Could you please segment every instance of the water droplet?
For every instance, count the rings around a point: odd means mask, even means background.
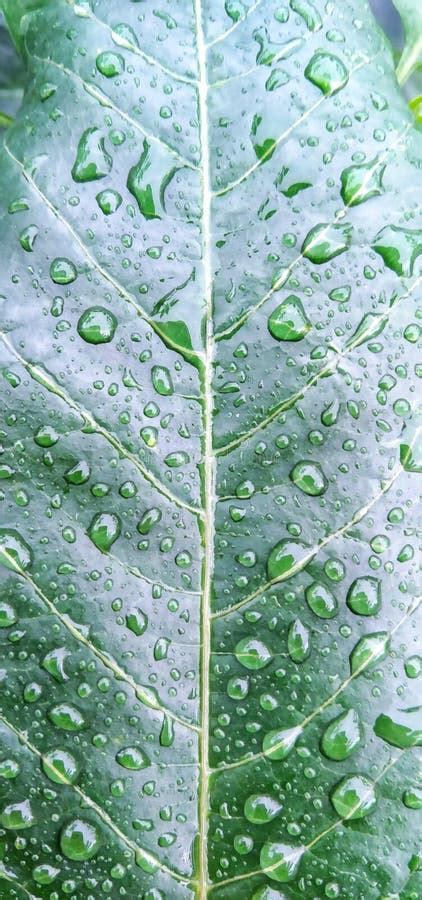
[[[290,75],[284,70],[279,68],[275,68],[271,73],[267,79],[265,85],[266,90],[270,92],[274,91],[278,89],[286,84],[290,81]]]
[[[7,628],[16,623],[17,621],[17,616],[14,609],[12,605],[4,601],[0,601],[0,628]],[[0,562],[1,560],[1,549],[0,550]]]
[[[103,51],[97,55],[96,64],[98,71],[106,77],[109,78],[115,77],[123,72],[125,68],[125,62],[123,57],[119,54],[112,51]]]
[[[279,760],[285,759],[293,749],[298,739],[302,733],[302,728],[298,726],[292,728],[281,730],[272,730],[265,735],[263,741],[263,751],[270,759]]]
[[[346,777],[337,785],[331,795],[331,801],[336,811],[341,818],[351,820],[361,819],[370,813],[374,809],[376,802],[374,783],[364,776],[358,775]]]
[[[93,306],[84,311],[77,323],[77,330],[80,336],[88,343],[97,345],[110,342],[113,338],[117,327],[117,319],[110,311],[100,306]]]
[[[377,157],[366,164],[351,166],[343,170],[341,174],[341,195],[345,205],[352,207],[366,201],[372,197],[383,194],[382,176],[385,170],[385,165],[380,166]]]
[[[108,552],[113,544],[119,537],[121,530],[121,522],[119,517],[113,513],[97,513],[92,520],[88,530],[88,535],[97,548],[102,552]]]
[[[350,286],[345,285],[332,290],[329,294],[330,299],[334,300],[338,302],[347,302],[350,298],[351,294],[351,290]]]
[[[32,871],[32,876],[36,883],[40,885],[48,885],[52,883],[60,872],[60,869],[55,867],[48,864],[42,864],[35,867]]]
[[[422,746],[422,728],[420,728],[420,707],[416,712],[412,712],[401,711],[401,722],[395,721],[388,715],[382,714],[377,717],[374,727],[374,731],[377,736],[392,746],[402,749],[408,749],[415,746]]]
[[[145,535],[149,533],[153,527],[155,525],[161,521],[162,515],[161,511],[158,507],[153,507],[144,513],[140,521],[137,526],[138,533]]]
[[[314,582],[306,588],[305,593],[306,600],[311,610],[320,618],[327,619],[334,617],[337,613],[338,609],[338,603],[335,597],[329,589],[322,582]]]
[[[133,51],[134,47],[139,49],[139,43],[135,33],[131,26],[126,23],[120,23],[113,26],[112,35],[113,41],[118,45]]]
[[[329,427],[337,423],[340,405],[338,400],[333,400],[326,409],[324,409],[321,415],[321,421],[324,426]]]
[[[422,809],[422,790],[417,787],[413,787],[413,788],[406,790],[403,795],[403,802],[406,807],[410,809],[417,810]]]
[[[229,679],[227,686],[227,694],[231,699],[236,700],[245,699],[248,694],[249,690],[249,677],[234,676]]]
[[[267,876],[276,881],[284,883],[289,882],[296,877],[298,871],[299,865],[306,848],[304,846],[294,847],[280,842],[274,843],[267,842],[263,846],[260,855],[260,866]]]
[[[299,50],[303,43],[303,38],[293,38],[283,43],[276,43],[271,41],[268,32],[266,28],[261,27],[254,30],[253,35],[254,40],[258,42],[260,49],[257,54],[256,59],[256,65],[270,66],[280,60],[287,58]]]
[[[350,661],[351,673],[354,674],[359,670],[363,670],[370,664],[381,659],[386,654],[388,647],[389,636],[387,632],[376,632],[362,637],[355,646],[350,656]]]
[[[88,463],[84,460],[80,460],[66,471],[64,475],[65,480],[70,484],[75,485],[80,485],[85,483],[90,478],[90,468]]]
[[[308,546],[301,541],[285,539],[275,545],[270,554],[267,563],[267,569],[269,580],[285,580],[300,571],[309,563],[313,553],[310,554]]]
[[[290,477],[296,486],[306,494],[313,496],[318,496],[322,494],[326,491],[328,484],[327,480],[319,464],[311,461],[302,460],[294,466],[290,473]]]
[[[238,642],[235,648],[235,655],[238,661],[246,668],[250,670],[258,670],[265,667],[271,662],[273,658],[272,654],[264,642],[256,638],[245,637]]]
[[[237,22],[243,18],[246,12],[246,8],[244,4],[239,0],[225,0],[224,6],[226,14],[230,17],[233,22]]]
[[[65,703],[54,706],[48,713],[48,717],[55,726],[66,731],[77,731],[83,728],[85,724],[85,720],[81,712],[75,706]]]
[[[415,678],[419,677],[422,671],[422,659],[419,655],[415,655],[408,658],[405,662],[405,670],[407,677],[411,678]]]
[[[20,232],[19,239],[21,245],[23,249],[27,252],[32,252],[34,247],[35,242],[38,235],[38,229],[36,225],[29,225],[24,229]]]
[[[146,220],[148,220],[161,217],[156,210],[152,187],[147,178],[147,173],[151,166],[150,147],[148,141],[144,138],[143,145],[143,151],[137,164],[130,169],[127,180],[127,185],[128,189],[136,199],[140,211]]]
[[[77,270],[73,262],[66,258],[60,257],[53,260],[50,266],[50,277],[56,284],[66,285],[74,282],[77,277]]]
[[[64,664],[67,657],[71,655],[70,652],[63,647],[60,647],[53,650],[46,654],[41,664],[44,669],[50,674],[60,683],[67,681],[68,677],[64,668]]]
[[[303,339],[312,327],[299,298],[294,295],[290,295],[272,312],[268,320],[268,330],[275,339],[281,341],[299,341]]]
[[[288,631],[287,643],[289,655],[294,662],[301,663],[309,656],[310,650],[310,634],[308,629],[303,624],[299,618],[296,618],[290,625]]]
[[[323,753],[329,758],[337,761],[341,761],[349,757],[359,744],[362,738],[362,734],[359,717],[354,709],[349,709],[330,722],[326,728],[322,737],[321,746]]]
[[[116,755],[116,761],[124,768],[135,771],[143,769],[149,766],[150,762],[147,756],[139,748],[133,747],[128,747],[119,751]]]
[[[386,266],[401,276],[410,277],[413,273],[415,261],[422,252],[422,230],[416,230],[401,228],[397,226],[386,226],[377,234],[372,245],[373,249],[382,257]]]
[[[377,614],[381,608],[381,584],[380,580],[372,576],[367,576],[356,579],[349,588],[346,602],[349,607],[355,614],[367,616]]]
[[[24,800],[19,802],[11,803],[5,806],[0,814],[0,824],[3,828],[15,830],[22,830],[31,827],[35,822],[35,817],[32,811],[31,805],[29,800]]]
[[[349,224],[341,224],[331,225],[326,223],[322,223],[313,227],[306,236],[301,249],[303,256],[312,262],[317,265],[324,264],[349,249],[351,243],[353,227]]]
[[[267,823],[271,821],[278,815],[282,808],[282,804],[274,797],[268,794],[252,794],[247,799],[244,806],[244,815],[249,822],[259,825]]]
[[[316,52],[305,69],[305,77],[322,91],[326,95],[335,93],[342,89],[346,84],[348,80],[348,73],[346,68],[340,59],[333,54],[322,52]]]
[[[51,781],[60,784],[71,784],[75,782],[79,773],[79,767],[75,758],[68,750],[56,748],[47,752],[42,758],[42,767],[44,772]]]
[[[81,862],[88,860],[95,856],[99,850],[101,845],[101,839],[99,829],[90,822],[80,818],[75,818],[62,829],[60,836],[60,844],[61,850],[66,857],[72,861]]]
[[[112,189],[106,189],[96,194],[96,199],[99,206],[103,213],[108,216],[116,212],[119,208],[122,202],[122,197],[118,192]]]
[[[176,451],[169,454],[164,458],[164,461],[168,467],[173,468],[182,467],[180,466],[186,465],[190,462],[190,458],[188,454],[184,451]]]
[[[151,377],[153,386],[157,393],[163,396],[170,396],[174,393],[174,389],[171,376],[168,368],[156,365],[152,367]]]
[[[7,568],[17,572],[24,571],[29,568],[32,563],[32,552],[30,548],[18,532],[12,529],[6,529],[0,528],[0,564],[2,564]]]
[[[12,779],[16,778],[20,771],[19,764],[15,760],[11,759],[5,759],[0,761],[0,778],[8,779]]]
[[[310,0],[290,0],[290,5],[291,9],[302,17],[308,29],[312,32],[318,31],[322,26],[322,21],[318,11]]]
[[[174,722],[169,716],[165,715],[164,717],[159,739],[160,745],[164,747],[169,747],[173,745],[174,739]]]
[[[104,140],[98,128],[94,127],[90,127],[84,131],[79,141],[75,160],[72,170],[72,176],[75,182],[82,183],[100,179],[108,175],[112,167],[112,159],[105,148]]]

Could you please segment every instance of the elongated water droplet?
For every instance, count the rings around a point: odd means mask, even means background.
[[[15,610],[12,605],[4,601],[0,601],[0,628],[7,628],[16,623],[18,619]],[[1,551],[1,538],[0,541],[0,562],[2,562]]]
[[[42,758],[42,767],[44,772],[51,781],[60,784],[74,783],[78,777],[79,771],[79,767],[75,758],[67,749],[56,748],[47,752]]]
[[[117,319],[112,313],[103,307],[99,306],[94,306],[87,309],[80,317],[77,324],[77,330],[80,336],[88,343],[97,345],[110,342],[113,339],[117,325]]]
[[[50,885],[55,879],[60,872],[60,869],[46,863],[36,866],[32,871],[32,876],[37,884],[42,885]]]
[[[296,618],[290,625],[288,631],[287,643],[289,655],[294,662],[301,663],[309,656],[310,650],[310,634],[308,629],[303,624],[299,618]]]
[[[137,164],[130,169],[127,181],[127,187],[137,201],[139,209],[145,219],[149,220],[160,217],[156,210],[151,183],[148,180],[148,171],[151,166],[150,144],[144,138],[143,145],[143,151]]]
[[[388,715],[382,714],[377,717],[374,727],[374,731],[377,736],[392,746],[402,749],[407,749],[417,746],[422,746],[421,709],[420,706],[416,711],[410,712],[402,711],[396,713],[396,719],[400,719],[400,721],[395,721]]]
[[[417,810],[422,809],[422,788],[414,787],[407,790],[403,792],[403,802],[406,807],[410,809]]]
[[[48,713],[48,717],[55,726],[69,732],[81,730],[85,724],[85,720],[80,710],[71,704],[65,703],[54,706]]]
[[[116,212],[119,208],[122,202],[122,197],[118,192],[112,189],[106,189],[97,193],[96,198],[97,202],[104,215],[110,215]]]
[[[174,389],[171,376],[167,367],[157,365],[152,367],[151,377],[153,386],[157,393],[163,396],[170,396],[174,393]]]
[[[355,776],[346,777],[337,785],[331,795],[331,801],[336,811],[341,818],[352,820],[361,819],[370,813],[374,808],[376,804],[375,787],[372,781],[361,775],[353,775]]]
[[[355,614],[367,616],[377,614],[381,608],[381,583],[379,579],[372,576],[367,576],[356,579],[349,588],[346,602],[349,607]]]
[[[137,636],[141,636],[146,630],[148,626],[148,619],[145,613],[141,609],[137,608],[126,615],[126,623],[128,628]]]
[[[160,745],[164,747],[169,747],[173,745],[174,739],[174,722],[169,716],[165,715],[164,717],[159,739]]]
[[[34,247],[35,242],[38,234],[38,229],[36,225],[30,225],[21,231],[19,236],[19,240],[22,247],[26,252],[32,252]]]
[[[62,683],[68,680],[68,676],[65,670],[64,665],[66,658],[72,654],[63,647],[60,647],[53,650],[46,654],[42,662],[42,667],[60,683]]]
[[[410,277],[413,273],[415,261],[422,252],[422,230],[413,230],[390,225],[383,228],[376,236],[372,245],[373,249],[382,257],[386,266],[401,276]]]
[[[311,324],[306,314],[300,299],[294,295],[290,295],[272,312],[268,320],[268,330],[275,339],[281,341],[301,341],[311,329]]]
[[[112,167],[112,159],[105,147],[104,138],[98,128],[94,127],[90,127],[84,131],[79,141],[76,157],[72,170],[72,176],[75,182],[82,183],[100,179],[108,175]]]
[[[96,855],[100,848],[101,844],[101,837],[100,832],[97,826],[86,820],[81,818],[75,818],[62,829],[60,836],[60,846],[63,853],[68,859],[78,862],[82,862],[90,859]]]
[[[150,761],[144,752],[138,748],[134,747],[128,747],[119,751],[116,755],[116,761],[123,767],[127,769],[137,771],[145,768],[150,765]]]
[[[153,507],[144,513],[140,521],[137,526],[137,530],[142,534],[145,535],[149,533],[153,527],[155,525],[159,523],[162,517],[162,513],[160,509],[156,507]]]
[[[291,9],[302,17],[308,29],[312,32],[318,31],[322,26],[322,21],[318,11],[310,0],[290,0],[290,5]]]
[[[346,711],[330,722],[324,732],[321,742],[321,748],[324,754],[329,758],[338,761],[348,758],[353,751],[357,748],[362,738],[362,734],[359,717],[354,708]]]

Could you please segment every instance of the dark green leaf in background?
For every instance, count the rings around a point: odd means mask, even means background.
[[[0,897],[24,899],[237,900],[417,900],[421,895],[421,647],[418,508],[421,450],[418,398],[422,245],[420,132],[397,83],[391,49],[364,0],[107,0],[2,2],[10,30],[27,68],[24,104],[6,133],[1,153],[0,418]]]

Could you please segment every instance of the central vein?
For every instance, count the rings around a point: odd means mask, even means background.
[[[206,49],[202,18],[201,0],[194,0],[196,26],[199,78],[198,87],[199,127],[201,150],[202,207],[202,255],[203,259],[206,326],[205,339],[205,357],[203,373],[203,491],[205,518],[203,528],[203,586],[201,616],[201,719],[200,754],[199,835],[199,900],[205,900],[207,893],[208,869],[207,850],[209,775],[208,746],[210,644],[211,590],[213,571],[214,520],[215,506],[215,461],[212,436],[213,418],[212,379],[214,350],[211,247],[211,206],[210,165],[207,103],[208,93],[208,84],[206,62]]]

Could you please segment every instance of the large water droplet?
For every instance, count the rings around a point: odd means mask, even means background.
[[[49,448],[53,446],[57,443],[59,439],[59,435],[56,430],[52,426],[48,425],[44,425],[39,427],[35,435],[34,436],[34,440],[37,445],[45,449]]]
[[[250,670],[258,670],[263,668],[269,664],[273,658],[272,654],[264,642],[256,638],[245,637],[238,642],[235,649],[235,655],[238,661],[246,668]]]
[[[358,775],[346,777],[336,786],[331,796],[331,801],[336,811],[341,818],[351,820],[360,819],[368,815],[376,805],[375,788],[374,783],[364,776]]]
[[[94,127],[90,127],[84,131],[79,141],[76,157],[72,170],[72,176],[75,182],[87,182],[100,179],[108,175],[112,167],[112,158],[105,149],[104,140],[98,128]]]
[[[334,617],[337,613],[338,609],[338,604],[337,600],[330,590],[322,582],[314,582],[306,588],[305,593],[306,600],[311,610],[320,618],[327,619]]]
[[[99,851],[101,844],[101,837],[98,827],[90,822],[80,818],[75,818],[62,829],[60,836],[60,846],[63,853],[68,859],[78,862],[82,862],[91,859]]]
[[[78,731],[83,728],[85,724],[85,720],[81,712],[75,706],[65,703],[54,706],[48,713],[48,717],[55,726],[66,731]]]
[[[125,68],[125,62],[123,56],[113,51],[103,51],[96,56],[96,64],[98,71],[106,77],[111,78],[121,74]]]
[[[318,31],[322,26],[322,22],[321,17],[318,11],[310,0],[290,0],[290,5],[291,9],[302,17],[308,29],[312,32]]]
[[[294,295],[290,295],[272,312],[268,320],[268,330],[275,339],[281,341],[292,341],[297,342],[304,338],[311,328],[311,324],[306,314],[300,299]]]
[[[136,636],[140,636],[146,631],[148,624],[148,619],[145,613],[139,608],[136,608],[126,615],[126,622],[127,626]]]
[[[135,770],[135,771],[143,769],[149,766],[150,762],[145,753],[138,748],[134,747],[128,747],[119,751],[116,755],[116,761],[123,767],[130,770]]]
[[[23,801],[11,803],[5,806],[0,814],[0,824],[3,828],[15,830],[22,830],[31,827],[35,822],[35,817],[32,810],[31,805],[29,800],[23,800]]]
[[[56,284],[65,285],[74,282],[77,277],[77,270],[73,262],[66,258],[60,257],[53,260],[50,266],[50,277]]]
[[[381,583],[379,579],[372,576],[367,576],[356,579],[349,588],[346,602],[350,609],[356,614],[366,616],[375,615],[381,608]]]
[[[77,330],[79,334],[86,342],[97,345],[110,342],[113,339],[117,325],[117,319],[112,313],[103,307],[99,306],[94,306],[87,309],[80,317],[77,324]]]
[[[387,651],[388,647],[389,636],[387,632],[376,632],[362,637],[355,646],[350,656],[350,663],[351,673],[354,674],[360,670],[364,670],[369,665],[383,657]]]
[[[0,528],[0,563],[7,568],[17,572],[24,571],[29,568],[32,563],[32,552],[28,544],[26,543],[18,532],[12,529],[6,529]]]
[[[293,728],[272,730],[265,735],[263,741],[263,751],[270,759],[279,760],[285,759],[294,747],[298,739],[302,733],[302,729],[299,725]]]
[[[303,624],[299,618],[296,618],[290,625],[288,630],[287,645],[289,654],[292,660],[297,663],[302,663],[309,656],[310,650],[310,634],[308,629]]]
[[[320,465],[312,461],[302,460],[294,466],[290,473],[290,477],[296,486],[306,494],[313,496],[318,496],[325,493],[328,483]]]
[[[399,226],[385,226],[376,236],[372,245],[373,249],[382,257],[386,266],[401,276],[410,277],[413,273],[415,261],[422,252],[422,230],[415,230],[397,227]]]
[[[17,616],[15,611],[12,605],[4,601],[0,601],[0,628],[7,628],[9,627],[17,622]],[[2,561],[1,552],[1,542],[0,545],[0,562]]]
[[[68,676],[65,671],[64,664],[67,657],[71,655],[70,652],[63,647],[56,648],[46,654],[41,664],[44,669],[50,674],[60,683],[62,683],[68,680]]]
[[[174,392],[172,380],[169,370],[166,367],[157,365],[152,367],[151,377],[153,386],[157,393],[163,396],[171,396]]]
[[[366,164],[351,166],[343,170],[341,174],[341,195],[344,202],[347,206],[352,207],[364,202],[372,197],[383,194],[382,178],[385,169],[385,165],[380,166],[377,157]]]
[[[278,815],[282,808],[282,804],[274,797],[268,794],[252,794],[247,799],[244,806],[244,813],[247,820],[254,824],[260,825],[270,822]]]
[[[330,722],[324,732],[321,742],[321,747],[324,754],[329,758],[337,761],[341,761],[349,757],[359,744],[361,740],[362,735],[359,717],[357,713],[354,709],[349,709]]]
[[[333,54],[322,52],[316,52],[305,68],[305,77],[314,84],[326,95],[335,93],[342,89],[346,84],[348,80],[348,71],[340,59]]]
[[[84,460],[80,460],[66,471],[64,475],[65,480],[70,484],[75,485],[80,485],[88,481],[90,474],[90,468],[88,463]]]
[[[160,509],[156,507],[153,507],[148,510],[146,510],[137,526],[137,530],[142,534],[145,535],[149,533],[153,527],[155,525],[160,522],[162,517],[162,513]]]
[[[97,513],[93,518],[89,527],[88,532],[89,537],[98,549],[103,552],[108,552],[113,544],[119,536],[121,531],[121,522],[119,517],[113,513]]]
[[[97,193],[96,198],[97,202],[104,215],[110,215],[116,212],[119,208],[122,202],[122,197],[118,192],[112,189],[106,189]]]
[[[279,882],[285,883],[294,879],[298,871],[299,865],[306,848],[304,846],[294,847],[280,842],[274,843],[267,842],[262,848],[260,855],[260,864],[261,868],[269,878]]]
[[[348,224],[332,224],[322,223],[313,227],[306,236],[302,245],[301,251],[304,256],[316,265],[324,264],[349,249],[352,237],[352,226]]]
[[[75,782],[79,773],[79,767],[75,758],[67,749],[56,748],[47,752],[42,758],[42,767],[44,772],[51,781],[60,784],[71,784]]]
[[[32,876],[37,884],[42,885],[50,885],[54,880],[60,872],[60,869],[45,863],[34,867],[32,871]]]
[[[267,569],[269,580],[285,580],[303,569],[310,561],[313,554],[307,545],[300,541],[285,539],[275,545],[270,554],[267,563]]]
[[[408,749],[417,746],[422,746],[422,733],[420,711],[420,707],[412,712],[404,711],[397,712],[396,718],[400,718],[402,721],[395,721],[388,715],[382,714],[377,717],[374,727],[374,731],[377,736],[392,746],[402,749]]]

